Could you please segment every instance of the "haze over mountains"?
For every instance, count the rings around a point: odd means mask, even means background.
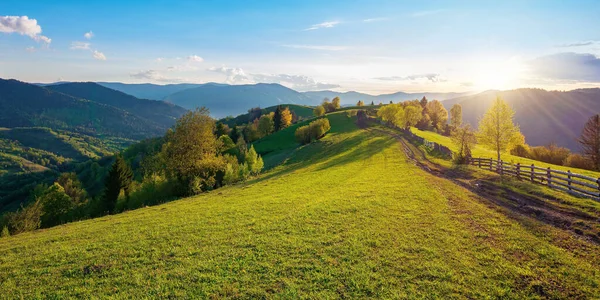
[[[68,114],[59,116],[54,110],[44,106],[57,101],[44,102],[39,108],[26,95],[35,91],[45,97],[63,99],[60,105],[71,107],[78,102],[82,111],[79,116],[89,115],[90,108],[84,107],[103,105],[93,110],[104,116],[101,120],[96,120],[93,126],[77,125],[78,130],[85,132],[108,132],[122,136],[124,132],[113,132],[117,128],[108,130],[102,121],[117,113],[122,117],[111,117],[119,120],[131,114],[126,121],[119,121],[127,132],[139,131],[134,136],[139,137],[155,135],[165,130],[187,109],[203,106],[208,107],[215,118],[242,114],[252,107],[264,108],[280,104],[317,105],[325,98],[331,99],[339,95],[343,105],[354,105],[359,99],[368,104],[372,101],[376,104],[402,101],[423,98],[442,100],[447,110],[455,103],[462,104],[464,121],[476,126],[479,119],[488,108],[497,95],[502,97],[516,110],[515,121],[519,124],[528,144],[533,145],[546,145],[552,142],[575,151],[579,151],[578,138],[587,119],[600,111],[600,89],[582,89],[563,92],[538,89],[520,89],[508,91],[487,91],[479,93],[409,93],[401,92],[378,95],[371,95],[352,91],[348,92],[322,91],[299,92],[278,84],[263,84],[234,85],[211,83],[162,85],[146,84],[102,83],[60,83],[50,84],[43,88],[34,86],[12,81],[12,85],[21,87],[8,94],[3,93],[0,97],[4,102],[5,112],[12,109],[6,99],[10,97],[19,103],[13,105],[24,105],[16,109],[16,113],[3,116],[4,120],[11,119],[10,124],[21,126],[46,126],[58,129],[67,129],[62,125],[73,121],[65,119]],[[164,100],[164,102],[141,99],[135,95],[151,99]],[[79,99],[90,99],[93,103],[83,102]],[[7,122],[0,121],[0,126],[6,126]],[[49,111],[43,114],[38,113],[44,110]],[[137,117],[143,120],[133,122]],[[5,90],[7,81],[3,80]],[[38,114],[33,112],[35,106]]]

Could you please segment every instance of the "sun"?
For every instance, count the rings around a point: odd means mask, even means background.
[[[523,68],[516,60],[513,59],[509,60],[490,60],[478,62],[475,67],[472,74],[473,78],[474,87],[484,90],[505,90],[515,88],[519,85],[519,79]]]

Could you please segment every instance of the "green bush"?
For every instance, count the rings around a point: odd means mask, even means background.
[[[300,127],[296,130],[295,135],[297,141],[301,144],[307,144],[311,142],[319,139],[323,137],[331,128],[329,121],[326,117],[312,122],[308,125]]]

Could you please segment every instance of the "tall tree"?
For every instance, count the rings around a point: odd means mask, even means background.
[[[591,161],[595,170],[600,170],[600,115],[594,115],[587,121],[582,131],[582,133],[578,141],[581,145],[584,155],[587,159]]]
[[[288,107],[285,107],[281,113],[281,121],[280,128],[283,129],[291,125],[292,121],[292,114]]]
[[[427,105],[428,101],[428,99],[424,96],[420,101],[420,103],[423,109],[425,109]]]
[[[497,152],[497,159],[500,160],[500,153],[511,149],[517,145],[523,143],[523,136],[520,132],[518,126],[513,123],[514,111],[507,103],[498,96],[489,110],[484,115],[479,123],[478,134],[478,141],[483,145]]]
[[[437,100],[434,100],[427,103],[426,108],[427,108],[427,112],[431,118],[432,126],[440,131],[442,129],[444,124],[446,124],[448,117],[448,113],[441,102]]]
[[[471,148],[475,145],[477,141],[475,133],[469,124],[456,128],[452,133],[451,138],[453,142],[459,149],[457,154],[458,162],[463,163],[465,159],[471,156]]]
[[[405,121],[405,127],[407,128],[412,126],[416,126],[421,119],[422,117],[422,107],[419,105],[409,105],[404,108]]]
[[[128,198],[129,194],[129,190],[133,179],[133,172],[122,156],[123,155],[118,154],[106,179],[105,183],[104,204],[105,210],[110,213],[114,211],[117,201],[121,191],[124,191],[126,197]]]
[[[332,108],[334,111],[340,108],[341,106],[341,101],[339,97],[335,97],[332,101]]]
[[[266,114],[260,117],[258,124],[258,129],[260,133],[263,137],[270,134],[274,131],[274,126],[273,115],[272,113],[270,114]]]
[[[459,128],[462,124],[463,120],[462,119],[462,108],[460,104],[454,104],[451,109],[450,112],[450,124],[453,129]]]
[[[191,111],[182,116],[177,122],[174,130],[167,135],[167,142],[164,148],[164,154],[166,162],[166,171],[169,178],[177,180],[181,185],[180,195],[196,193],[198,185],[204,189],[208,189],[215,185],[216,178],[216,173],[220,171],[221,166],[224,170],[225,165],[219,153],[219,144],[217,139],[214,134],[215,122],[210,116],[207,108],[204,107]],[[195,183],[193,187],[185,185],[191,183]]]
[[[283,126],[282,128],[282,115],[283,109],[281,105],[278,105],[274,113],[273,119],[274,123],[274,127],[275,131],[278,131],[284,128]]]
[[[313,114],[318,117],[324,115],[326,111],[325,108],[321,105],[317,106],[313,111]]]

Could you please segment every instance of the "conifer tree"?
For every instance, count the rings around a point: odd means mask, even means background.
[[[129,165],[125,161],[122,156],[118,154],[106,179],[105,185],[104,202],[105,208],[109,213],[114,211],[118,197],[122,190],[123,190],[127,199],[129,196],[129,190],[133,177],[133,173]]]

